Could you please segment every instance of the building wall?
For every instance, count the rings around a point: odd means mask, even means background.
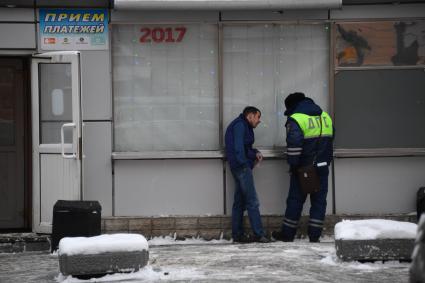
[[[84,132],[84,198],[101,202],[104,216],[192,215],[222,214],[230,215],[233,195],[233,182],[229,169],[220,155],[210,158],[191,158],[173,159],[151,156],[147,158],[136,157],[132,160],[124,160],[111,157],[114,150],[113,89],[112,73],[113,65],[110,51],[82,51],[81,56]],[[410,212],[415,210],[415,194],[417,189],[425,184],[424,169],[425,159],[421,157],[347,158],[336,158],[334,165],[335,170],[329,176],[328,213],[391,213]],[[132,12],[111,11],[111,23],[113,29],[115,24],[148,22],[153,23],[188,22],[218,22],[221,16],[221,21],[280,21],[311,20],[318,21],[327,19],[334,20],[360,20],[406,18],[425,18],[425,5],[380,5],[347,7],[333,11],[293,11],[285,13],[228,11],[220,13],[215,11],[203,11],[195,13],[175,12],[130,11]],[[35,14],[34,9],[0,9],[0,55],[21,54],[36,51],[37,45]],[[274,155],[268,157],[255,171],[255,180],[260,201],[261,213],[266,214],[283,214],[285,207],[285,201],[289,184],[286,161]],[[308,213],[308,204],[303,211]],[[335,190],[335,200],[331,197]],[[332,182],[334,174],[336,182]]]
[[[36,29],[34,13],[34,9],[14,9],[0,8],[0,35],[2,40],[0,42],[0,49],[14,49],[12,50],[32,49],[32,50],[36,48]]]
[[[348,214],[357,213],[383,214],[390,213],[408,213],[416,211],[416,191],[425,184],[425,157],[384,157],[382,158],[348,158],[335,160],[335,191],[336,213],[344,213]]]
[[[113,204],[112,186],[113,186],[111,153],[112,149],[112,127],[111,76],[110,51],[105,51],[81,51],[82,92],[84,144],[83,175],[84,198],[88,200],[98,200],[102,206],[102,215],[111,217]]]
[[[415,210],[415,194],[417,189],[425,183],[423,175],[423,160],[419,157],[365,158],[336,158],[334,165],[334,170],[330,174],[327,213],[407,213]],[[114,189],[116,194],[116,215],[123,216],[131,216],[171,214],[181,214],[214,213],[230,215],[234,188],[233,181],[228,166],[223,167],[220,163],[221,157],[215,162],[217,167],[213,172],[219,179],[221,175],[220,171],[224,169],[225,183],[216,190],[217,195],[210,199],[215,202],[214,208],[207,206],[199,211],[187,207],[182,203],[170,209],[168,197],[173,197],[175,192],[167,182],[183,186],[194,182],[192,173],[184,173],[183,183],[171,181],[176,177],[170,177],[176,169],[164,164],[175,164],[182,163],[185,168],[192,162],[176,160],[146,161],[135,161],[121,160],[114,161],[115,175]],[[289,184],[286,161],[282,158],[265,159],[262,165],[254,170],[255,181],[260,201],[260,209],[263,214],[283,214],[286,205],[285,201]],[[402,6],[384,5],[379,6],[347,7],[337,11],[331,11],[330,18],[335,20],[354,19],[388,18],[423,17],[423,5]],[[323,20],[328,18],[328,11],[294,11],[282,13],[260,12],[225,11],[221,13],[221,19],[223,23],[227,21],[259,21]],[[112,24],[125,22],[130,23],[152,22],[157,23],[175,22],[169,19],[177,19],[176,22],[199,21],[196,16],[181,13],[165,12],[132,12],[112,11]],[[143,207],[122,209],[127,201],[122,200],[136,193],[129,191],[131,186],[137,191],[138,199],[131,207],[139,203],[143,206],[146,201],[142,198],[144,189],[137,188],[139,184],[148,184],[152,187],[152,167],[156,174],[166,177],[162,182],[162,187],[155,192],[149,188],[149,195],[156,207],[144,211]],[[203,201],[202,194],[191,193],[189,189],[190,198],[195,201]],[[216,17],[212,14],[205,12],[205,21],[215,21]],[[151,167],[146,164],[158,162],[165,165]],[[303,213],[308,214],[308,199]],[[163,205],[159,200],[165,196],[166,200]],[[137,169],[130,169],[135,167],[130,162],[137,164]],[[224,199],[225,207],[220,206]],[[333,190],[336,194],[333,201]],[[335,184],[332,180],[335,175]],[[142,171],[151,172],[146,174]],[[132,180],[128,182],[123,180]]]
[[[134,216],[175,215],[216,215],[223,214],[223,193],[222,160],[201,160],[185,159],[183,160],[119,160],[114,162],[115,181],[114,185],[115,201],[115,216]]]

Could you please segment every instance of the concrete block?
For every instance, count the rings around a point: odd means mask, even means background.
[[[164,229],[158,229],[160,230],[153,229],[152,232],[151,236],[153,237],[168,236],[174,236],[175,230],[173,229],[174,230]]]
[[[232,238],[232,233],[231,229],[227,230],[224,230],[223,233],[223,238],[227,240],[233,239]]]
[[[136,218],[134,219],[129,219],[129,232],[138,231],[144,231],[151,230],[152,228],[152,219],[150,218]]]
[[[227,229],[231,229],[232,227],[232,221],[230,217],[223,217],[222,219],[221,228],[227,230]]]
[[[45,251],[50,250],[50,243],[46,241],[42,241],[38,242],[27,242],[25,245],[25,250],[26,252],[35,251]]]
[[[206,240],[219,239],[221,235],[222,231],[219,229],[209,229],[207,230],[200,230],[199,232],[199,236]]]
[[[177,218],[175,224],[176,229],[181,230],[186,230],[191,229],[196,230],[198,227],[198,218],[196,217],[183,217],[181,218]]]
[[[196,238],[198,236],[198,232],[195,230],[176,230],[176,239],[179,240],[184,240],[186,238]]]
[[[80,255],[74,255],[68,256],[67,254],[59,255],[59,263],[60,271],[64,276],[71,275],[93,275],[106,274],[118,272],[130,272],[137,271],[146,265],[148,261],[149,255],[148,251],[144,250],[143,251],[123,252],[107,252],[98,254]]]
[[[414,239],[378,239],[374,240],[335,240],[336,253],[338,257],[345,261],[357,260],[358,261],[395,260],[411,260],[411,257],[414,245]]]
[[[152,229],[155,230],[171,230],[175,229],[175,218],[166,217],[164,218],[153,218],[152,221]]]
[[[198,221],[198,225],[199,229],[220,229],[221,227],[221,217],[199,217]]]
[[[110,232],[114,232],[116,233],[117,231],[124,232],[128,232],[129,228],[129,220],[124,218],[108,218],[110,219],[105,219],[105,231],[109,233]]]
[[[243,225],[244,229],[250,229],[251,226],[250,225],[249,217],[248,216],[244,216],[243,219]]]
[[[23,252],[25,246],[23,242],[17,242],[15,243],[0,243],[0,253],[14,253]]]
[[[279,216],[269,216],[268,223],[269,230],[270,229],[275,230],[279,230],[281,228],[283,221],[283,217]]]

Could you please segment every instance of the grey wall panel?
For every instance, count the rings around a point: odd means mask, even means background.
[[[9,49],[7,48],[18,49],[36,49],[36,43],[35,26],[34,24],[18,23],[10,23],[6,24],[4,23],[0,23],[0,48]]]
[[[330,19],[340,20],[347,19],[363,19],[386,18],[406,18],[425,17],[425,4],[401,4],[399,5],[381,5],[349,6],[344,6],[339,10],[331,10],[330,15]]]
[[[113,10],[111,13],[111,23],[135,23],[146,22],[150,23],[173,22],[217,22],[219,19],[219,11],[202,11],[190,12],[162,11],[117,11]]]
[[[111,90],[110,59],[109,50],[104,51],[81,51],[82,89],[83,113],[83,120],[112,120],[112,99]]]
[[[223,11],[221,19],[224,21],[266,21],[270,20],[277,21],[297,20],[301,19],[305,20],[320,19],[326,20],[328,17],[328,10],[300,10],[296,11],[292,10],[278,12],[276,11]]]
[[[406,213],[416,211],[416,193],[418,188],[425,185],[425,157],[400,157],[398,158],[372,158],[350,159],[338,159],[335,161],[336,213]]]
[[[85,122],[83,130],[84,138],[84,154],[83,171],[84,193],[84,200],[98,200],[102,206],[102,216],[112,216],[112,169],[111,152],[112,148],[111,135],[111,122]]]
[[[6,8],[0,8],[0,22],[35,22],[35,17],[34,19],[35,14],[33,9],[25,8],[18,9]]]
[[[289,168],[285,160],[266,160],[254,169],[254,179],[260,203],[260,210],[261,214],[276,214],[283,215],[286,208],[286,200],[289,189]],[[226,214],[231,215],[233,201],[234,187],[234,181],[229,167],[227,164],[226,173]],[[329,191],[327,199],[328,203],[327,210],[327,214],[332,214],[332,188],[331,175],[330,173],[328,191]],[[310,207],[310,201],[308,197],[304,205],[303,214],[308,215]]]
[[[77,8],[87,7],[91,8],[96,7],[105,7],[105,8],[109,7],[110,0],[79,0],[75,1],[75,0],[71,1],[57,0],[37,0],[37,7],[79,7]]]
[[[141,216],[164,215],[198,215],[211,214],[218,215],[223,214],[223,195],[222,160],[119,160],[114,162],[115,182],[115,216]]]
[[[284,160],[265,160],[253,170],[254,176],[254,181],[257,193],[260,203],[260,210],[261,214],[282,214],[284,213],[286,197],[289,189],[289,181],[288,166]],[[234,180],[229,167],[227,163],[226,174],[226,204],[227,208],[226,215],[232,215],[232,208],[235,185]]]

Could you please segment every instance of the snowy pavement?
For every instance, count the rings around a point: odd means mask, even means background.
[[[33,252],[13,254],[0,254],[0,283],[18,282],[22,283],[33,282],[41,283],[46,282],[155,282],[159,281],[172,282],[316,282],[408,282],[408,269],[410,264],[397,262],[375,263],[342,262],[336,258],[334,242],[330,240],[320,243],[310,243],[304,240],[299,240],[292,243],[285,243],[279,242],[264,244],[232,244],[227,241],[221,241],[207,242],[199,240],[183,241],[178,244],[161,245],[167,244],[167,240],[154,239],[149,242],[150,258],[148,266],[138,272],[129,274],[115,274],[93,280],[80,280],[71,276],[65,277],[59,274],[57,255],[46,253]]]

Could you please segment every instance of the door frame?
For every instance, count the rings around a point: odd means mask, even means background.
[[[43,222],[41,218],[41,207],[42,203],[41,194],[41,153],[61,155],[65,159],[70,160],[75,166],[75,183],[79,187],[73,193],[73,200],[83,200],[82,156],[83,157],[82,124],[81,85],[80,52],[76,51],[57,51],[32,55],[31,65],[31,84],[32,100],[31,104],[32,110],[32,165],[32,209],[33,215],[32,220],[32,231],[39,233],[51,233],[51,223]],[[40,141],[40,87],[39,82],[40,78],[39,65],[44,63],[49,64],[71,64],[71,73],[72,119],[72,123],[66,123],[61,126],[61,140],[60,144],[41,144]],[[72,143],[68,144],[64,144],[64,127],[72,127]]]

